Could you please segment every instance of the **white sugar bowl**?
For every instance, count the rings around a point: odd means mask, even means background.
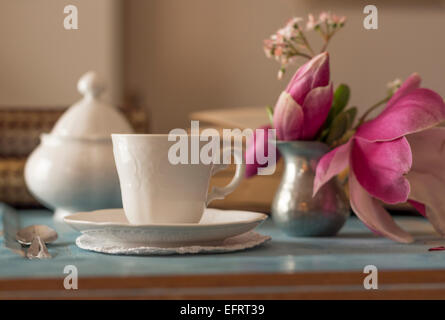
[[[107,208],[122,208],[122,203],[120,189],[112,148],[111,133],[133,133],[133,129],[123,116],[113,107],[101,101],[99,97],[105,87],[94,72],[88,72],[78,81],[78,90],[84,97],[68,109],[56,123],[50,134],[41,134],[41,143],[28,158],[25,168],[25,181],[31,193],[45,205],[55,210],[55,218],[61,218],[71,213]]]

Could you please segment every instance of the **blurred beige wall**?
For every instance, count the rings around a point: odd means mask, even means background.
[[[347,26],[336,37],[330,47],[331,54],[332,76],[334,83],[346,82],[353,88],[352,103],[364,108],[383,96],[387,82],[397,77],[405,77],[414,71],[420,72],[426,85],[445,95],[445,43],[442,39],[442,33],[445,28],[445,8],[442,0],[416,1],[412,0],[372,1],[379,8],[379,29],[375,31],[363,30],[363,8],[369,1],[275,0],[66,0],[0,0],[0,105],[58,106],[71,104],[79,98],[76,88],[77,79],[87,70],[94,69],[100,72],[109,84],[108,99],[115,103],[121,102],[124,93],[149,109],[152,131],[165,132],[172,128],[188,126],[188,114],[193,111],[216,108],[272,105],[292,74],[292,69],[283,81],[276,80],[277,62],[265,58],[261,42],[293,16],[305,16],[310,12],[329,10],[348,17]],[[79,30],[69,31],[63,29],[64,5],[73,4],[79,7]]]
[[[305,16],[310,12],[318,13],[322,10],[329,10],[348,17],[347,27],[334,38],[329,50],[331,54],[332,78],[335,84],[346,81],[352,88],[352,103],[363,109],[382,97],[386,91],[386,83],[397,77],[405,78],[412,72],[417,71],[424,77],[424,84],[445,95],[445,42],[442,35],[445,29],[445,9],[443,1],[336,1],[290,0],[127,0],[125,4],[125,91],[130,95],[140,99],[149,109],[153,132],[163,132],[175,127],[184,127],[188,125],[187,115],[192,111],[216,108],[274,104],[281,90],[285,87],[291,72],[281,82],[276,79],[278,64],[265,58],[262,48],[262,40],[274,32],[293,16]],[[363,29],[363,9],[366,4],[376,4],[379,10],[379,29],[374,32]]]
[[[120,102],[122,95],[122,14],[121,0],[0,0],[0,106],[67,106],[80,98],[76,88],[78,78],[85,72],[91,69],[97,70],[108,83],[109,89],[106,98],[114,102]],[[70,3],[78,7],[79,30],[64,30],[63,23],[65,16],[64,7]]]

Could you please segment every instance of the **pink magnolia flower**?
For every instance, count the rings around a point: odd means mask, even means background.
[[[442,98],[434,91],[420,87],[421,78],[416,74],[412,74],[395,93],[379,116],[361,125],[355,134],[347,143],[336,148],[321,158],[317,166],[314,184],[314,195],[329,180],[349,166],[349,190],[351,207],[358,217],[372,230],[379,234],[399,242],[409,243],[413,241],[413,237],[397,225],[378,200],[391,204],[409,202],[428,218],[440,235],[445,235],[445,196],[445,168],[444,164],[445,154],[445,128],[432,128],[445,119],[445,105]]]
[[[286,89],[280,96],[274,110],[273,124],[277,132],[277,138],[280,140],[310,140],[314,138],[327,118],[332,103],[333,93],[332,84],[330,84],[329,57],[328,53],[324,52],[315,57],[298,69]]]
[[[313,139],[320,129],[326,119],[332,104],[333,93],[329,72],[329,57],[327,52],[318,55],[298,69],[286,89],[280,96],[274,110],[273,125],[276,130],[277,139],[282,140],[309,140]],[[262,138],[268,135],[262,135],[258,137],[254,136],[253,141],[250,141],[246,153],[246,177],[250,177],[256,174],[259,167],[268,166],[264,164],[259,165],[255,157],[256,152],[275,152],[278,160],[278,153],[274,146],[268,146],[268,141]],[[272,128],[269,126],[263,126],[262,129]]]

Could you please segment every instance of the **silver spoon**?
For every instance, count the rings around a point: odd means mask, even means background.
[[[48,251],[45,243],[50,243],[54,241],[59,237],[56,231],[49,227],[44,225],[33,225],[22,229],[17,232],[16,236],[16,240],[21,244],[30,246],[26,253],[26,257],[30,259],[46,259],[52,257]]]

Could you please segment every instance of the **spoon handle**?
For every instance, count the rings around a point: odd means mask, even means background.
[[[44,242],[41,240],[40,236],[36,235],[33,239],[33,240],[30,246],[27,251],[26,256],[29,259],[47,259],[52,258],[52,257],[48,251],[46,246]]]

